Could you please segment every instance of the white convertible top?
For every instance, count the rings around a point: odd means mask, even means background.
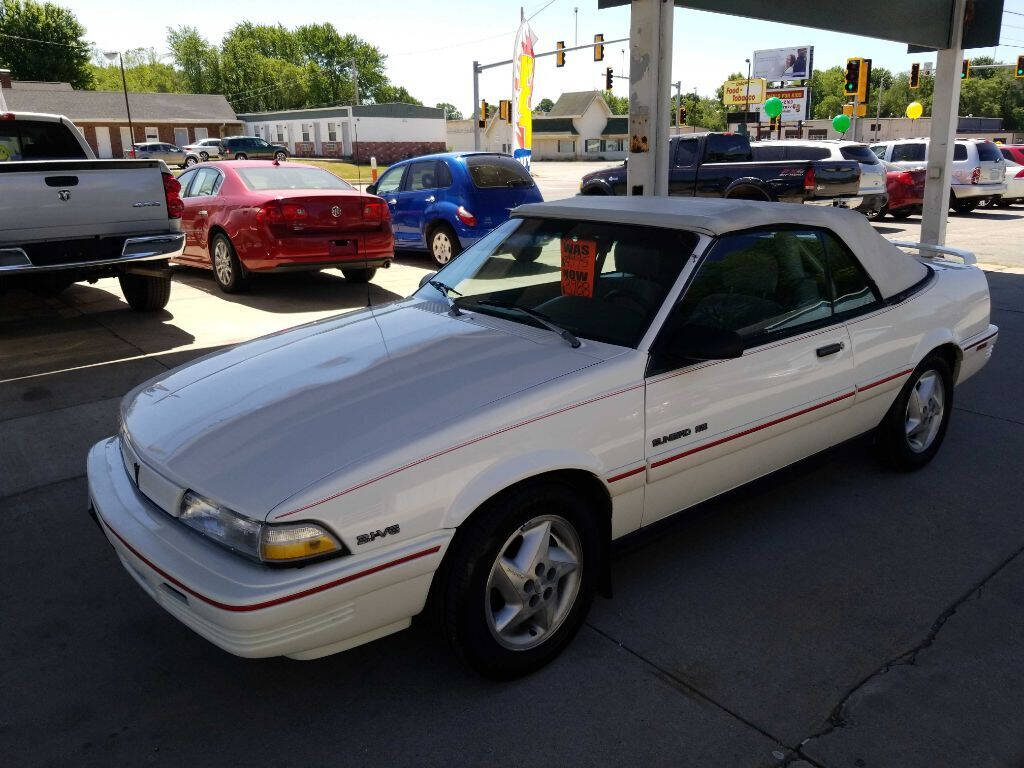
[[[918,283],[927,276],[928,270],[920,261],[893,245],[878,234],[863,215],[848,209],[811,205],[743,200],[628,196],[579,196],[562,200],[518,206],[511,214],[516,217],[539,217],[588,220],[685,230],[716,236],[731,232],[760,227],[783,225],[813,226],[831,230],[847,244],[870,275],[885,299],[895,295]]]

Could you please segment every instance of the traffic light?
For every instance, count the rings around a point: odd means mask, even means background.
[[[610,68],[606,68],[605,73],[606,83],[605,90],[613,90],[613,69],[609,67]]]
[[[1016,68],[1015,73],[1015,78],[1024,78],[1024,55],[1020,55],[1022,56],[1018,56]]]
[[[604,48],[603,43],[604,39],[603,34],[595,34],[594,39],[595,45],[593,49],[594,53],[594,61],[602,61],[604,58]]]
[[[488,112],[488,105],[486,100],[481,100],[479,116],[478,117],[478,124],[480,128],[485,128]]]
[[[511,100],[500,100],[499,105],[499,118],[507,122],[511,122]]]
[[[556,44],[556,67],[564,67],[565,63],[565,55],[564,50],[565,46],[564,41],[558,41]]]
[[[850,58],[847,61],[844,91],[847,95],[852,96],[856,94],[860,78],[861,58]]]
[[[962,63],[961,80],[965,80],[969,79],[970,59],[964,59]]]
[[[909,84],[909,89],[918,89],[920,86],[920,65],[914,62],[911,66]],[[1024,57],[1020,58],[1024,59]]]

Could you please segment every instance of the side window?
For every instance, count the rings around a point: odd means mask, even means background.
[[[817,233],[811,230],[783,230],[750,232],[724,236],[713,247],[677,308],[683,323],[736,331],[743,339],[746,347],[756,346],[774,337],[830,317],[832,313],[825,259]]]
[[[964,161],[968,160],[968,153],[966,145],[959,143],[955,143],[954,147],[953,160],[956,161]]]
[[[915,143],[898,143],[893,145],[891,162],[906,162],[915,161],[920,162],[925,160],[925,143],[913,142]]]
[[[705,162],[735,162],[750,161],[752,158],[750,146],[746,137],[737,133],[712,133],[706,137]]]
[[[193,183],[190,192],[190,197],[204,196],[208,196],[213,194],[215,184],[219,175],[215,170],[206,168],[199,171],[196,179]]]
[[[438,188],[445,188],[449,187],[453,184],[453,180],[450,169],[445,161],[439,160],[436,165],[436,173],[437,175],[436,184]]]
[[[436,188],[436,163],[432,161],[413,162],[409,167],[409,180],[407,186],[407,191],[419,191],[432,189]]]
[[[677,144],[673,161],[673,166],[679,168],[685,168],[693,166],[696,163],[699,144],[698,140],[679,140]]]
[[[864,269],[846,247],[831,233],[821,232],[834,290],[834,298],[833,305],[835,314],[840,315],[877,303],[878,298]]]
[[[179,175],[178,180],[181,186],[180,198],[185,198],[189,197],[189,188],[192,183],[198,174],[198,170],[191,170]]]
[[[886,145],[875,145],[871,147],[871,151],[881,160],[884,160],[886,151]]]
[[[781,161],[785,159],[785,147],[777,145],[763,145],[760,141],[751,146],[754,161]]]
[[[399,167],[390,169],[381,176],[376,189],[376,195],[382,195],[398,191],[401,185],[406,166]]]
[[[797,145],[786,147],[785,158],[787,160],[810,161],[828,159],[831,153],[828,147],[811,147]]]

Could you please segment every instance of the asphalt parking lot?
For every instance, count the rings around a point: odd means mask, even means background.
[[[975,249],[988,273],[1000,339],[990,366],[956,392],[955,412],[945,444],[933,464],[908,476],[881,469],[865,440],[842,446],[626,541],[615,552],[613,600],[599,599],[574,645],[542,672],[508,685],[486,682],[465,671],[419,626],[337,656],[310,662],[235,659],[169,617],[130,580],[85,512],[84,456],[90,444],[116,431],[119,397],[138,382],[209,351],[298,323],[407,295],[431,265],[425,256],[403,254],[368,287],[351,285],[334,272],[258,279],[251,293],[224,298],[207,272],[179,269],[167,311],[148,316],[128,312],[113,280],[76,285],[54,300],[18,291],[0,297],[0,517],[3,522],[5,579],[0,580],[0,734],[5,764],[13,766],[212,765],[623,765],[1018,766],[1024,763],[1024,477],[1024,417],[1020,405],[1024,364],[1024,207],[950,218],[948,243]],[[546,199],[573,193],[580,174],[598,165],[551,163],[535,169]],[[878,226],[885,235],[917,239],[917,218]]]

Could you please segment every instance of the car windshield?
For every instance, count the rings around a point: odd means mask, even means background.
[[[992,142],[984,141],[986,142],[978,142],[977,145],[979,160],[985,162],[998,162],[1003,159],[998,147]]]
[[[512,158],[498,155],[484,155],[480,156],[470,156],[465,160],[474,185],[479,188],[512,187],[532,187],[534,183],[532,178],[522,165]]]
[[[869,165],[873,165],[878,162],[878,158],[873,151],[865,145],[851,145],[841,147],[840,150],[842,157],[847,160],[855,160],[863,164]]]
[[[320,190],[354,189],[351,185],[329,172],[318,168],[289,165],[275,166],[269,165],[236,169],[239,175],[249,190],[260,191],[297,189]]]
[[[461,309],[495,315],[511,321],[544,327],[521,310],[528,310],[581,338],[636,348],[697,243],[697,235],[686,231],[594,222],[537,218],[511,219],[471,247],[439,272],[436,281],[450,288]],[[442,291],[428,284],[417,294],[435,300]]]

